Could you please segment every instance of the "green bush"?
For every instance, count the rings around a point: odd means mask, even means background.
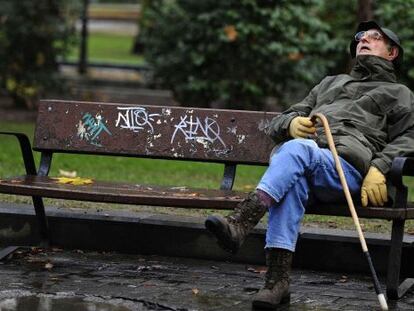
[[[324,56],[337,51],[337,41],[329,37],[329,27],[317,16],[319,0],[233,0],[221,1],[205,0],[201,1],[185,0],[152,0],[147,2],[141,24],[142,28],[140,37],[145,47],[145,57],[154,70],[154,80],[157,85],[172,89],[178,101],[185,105],[198,106],[209,106],[212,102],[226,108],[261,109],[267,97],[279,98],[280,103],[286,102],[287,95],[306,89],[319,80],[334,63]]]
[[[10,94],[18,105],[24,105],[31,108],[35,99],[45,91],[59,86],[61,82],[56,76],[57,70],[57,57],[67,52],[70,45],[74,40],[74,24],[78,7],[77,1],[55,0],[39,0],[35,1],[27,0],[12,1],[0,0],[0,86]]]
[[[375,14],[378,20],[385,26],[395,31],[400,38],[404,49],[404,61],[400,71],[400,80],[412,89],[414,89],[414,29],[412,25],[414,24],[414,0],[384,0],[382,1],[378,1],[375,10]]]
[[[357,27],[357,1],[330,0],[320,1],[318,8],[318,15],[324,22],[330,26],[331,32],[331,37],[335,38],[335,48],[329,53],[324,54],[323,57],[330,62],[329,69],[327,73],[331,75],[344,73],[348,71],[352,65],[349,53],[349,46],[353,35]]]

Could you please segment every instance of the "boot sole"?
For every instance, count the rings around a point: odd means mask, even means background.
[[[288,294],[288,295],[282,298],[280,303],[275,305],[268,302],[262,301],[253,301],[252,303],[253,309],[258,310],[282,310],[278,308],[283,308],[285,305],[290,303],[290,294]]]
[[[230,239],[228,237],[227,228],[223,223],[221,220],[216,217],[212,216],[210,216],[206,219],[205,224],[205,226],[207,230],[213,234],[217,239],[219,246],[223,249],[234,254],[238,251],[239,247],[239,246]]]

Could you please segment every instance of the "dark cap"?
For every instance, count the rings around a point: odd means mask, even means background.
[[[403,54],[404,52],[399,39],[397,35],[391,30],[387,28],[384,28],[380,26],[374,21],[364,21],[366,22],[361,22],[358,26],[356,33],[360,32],[361,31],[366,31],[370,29],[377,29],[381,31],[386,37],[387,39],[393,43],[393,45],[397,46],[399,50],[398,56],[393,60],[393,64],[397,67],[398,67],[402,64],[403,58]],[[358,43],[355,39],[356,38],[353,38],[350,44],[350,53],[352,58],[355,58],[356,54],[356,47]]]

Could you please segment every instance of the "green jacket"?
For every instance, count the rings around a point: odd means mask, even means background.
[[[389,171],[394,157],[414,154],[414,97],[412,92],[404,85],[397,83],[392,63],[380,57],[368,55],[357,56],[355,65],[350,74],[343,74],[324,78],[318,85],[314,87],[306,98],[299,103],[292,106],[287,110],[272,120],[266,131],[278,144],[291,138],[287,132],[292,119],[297,116],[308,116],[314,113],[322,113],[328,119],[338,154],[354,166],[361,174],[365,175],[372,164],[386,175]],[[316,136],[311,138],[322,148],[329,148],[322,126],[318,123]]]

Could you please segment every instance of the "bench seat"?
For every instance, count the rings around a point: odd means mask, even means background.
[[[62,184],[57,182],[56,178],[41,176],[26,175],[9,179],[4,179],[0,180],[0,193],[31,196],[39,196],[52,198],[98,202],[143,205],[165,206],[172,207],[182,207],[214,209],[233,209],[247,194],[242,192],[227,190],[216,190],[200,189],[184,187],[165,187],[135,184],[119,183],[100,181],[95,181],[91,184],[83,185]]]
[[[75,185],[58,183],[56,178],[43,176],[27,175],[6,179],[0,179],[0,193],[31,196],[39,196],[60,199],[76,200],[96,202],[141,205],[173,207],[184,208],[215,209],[231,210],[247,196],[246,192],[230,190],[222,190],[181,187],[167,187],[126,183],[118,183],[102,181],[95,181],[91,184],[85,185]],[[356,206],[357,213],[360,217],[392,220],[414,218],[414,204],[407,202],[407,208],[375,207],[364,207]],[[320,203],[315,203],[306,208],[306,213],[311,214],[337,216],[351,216],[347,205]]]

